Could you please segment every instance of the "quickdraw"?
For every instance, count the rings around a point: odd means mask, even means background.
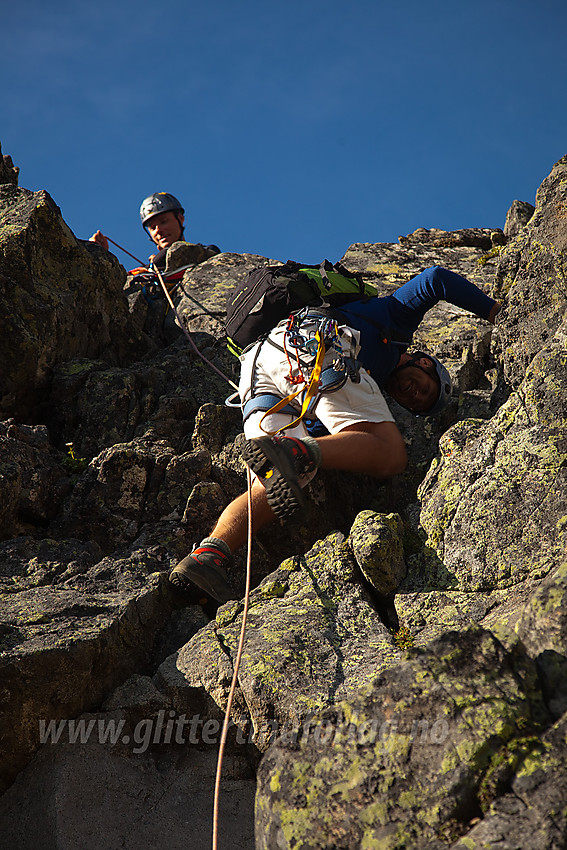
[[[315,333],[315,337],[317,344],[317,350],[315,362],[312,368],[310,379],[307,388],[301,388],[282,399],[269,410],[265,412],[260,421],[259,426],[264,433],[271,435],[276,434],[286,429],[292,428],[301,421],[308,411],[311,403],[318,393],[322,370],[323,361],[326,353],[326,349],[323,337],[322,337],[318,328]],[[273,431],[266,430],[262,424],[265,418],[269,415],[279,411],[301,394],[303,394],[301,410],[299,415],[293,422]],[[306,382],[302,376],[302,383]]]
[[[347,354],[343,349],[336,320],[319,315],[310,314],[305,310],[288,318],[284,338],[284,349],[290,370],[286,378],[291,385],[307,385],[281,399],[272,407],[265,411],[259,424],[262,431],[270,436],[295,426],[308,414],[313,414],[321,393],[337,391],[349,379],[355,382],[360,382],[359,365],[352,355],[352,342]],[[262,423],[267,416],[281,411],[301,395],[301,410],[295,420],[273,431],[265,429]],[[310,369],[309,382],[303,371],[300,353],[316,358]],[[328,349],[335,348],[337,355],[333,365],[323,371],[323,362]],[[294,348],[298,372],[294,375],[288,346]],[[308,336],[305,332],[305,321],[312,319],[312,326]]]
[[[146,301],[150,303],[163,297],[161,286],[157,275],[143,268],[135,269],[130,272],[133,278],[132,282],[140,285],[142,294]],[[181,269],[176,269],[172,273],[164,274],[163,279],[169,295],[173,296],[181,282],[183,274]]]

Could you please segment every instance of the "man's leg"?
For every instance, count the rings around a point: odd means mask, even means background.
[[[248,493],[244,492],[230,503],[222,512],[209,537],[205,538],[188,556],[178,563],[169,575],[169,581],[179,589],[183,589],[192,581],[220,602],[225,602],[237,596],[228,582],[226,568],[232,564],[232,554],[246,541],[248,533]],[[275,517],[268,504],[265,490],[258,480],[253,479],[251,491],[252,515],[253,521],[252,530],[254,534]]]
[[[261,480],[266,490],[266,498],[274,513],[280,518],[286,520],[304,506],[305,501],[301,493],[302,474],[311,472],[318,467],[340,469],[369,474],[379,478],[386,478],[403,471],[407,462],[405,445],[397,426],[392,422],[358,422],[347,426],[338,433],[316,439],[310,438],[299,439],[279,436],[254,438],[247,441],[243,448],[243,456],[253,471]]]
[[[244,492],[226,507],[220,516],[210,536],[224,540],[232,553],[246,542],[248,531],[248,493]],[[260,529],[274,520],[275,516],[267,501],[265,489],[256,477],[252,482],[251,500],[252,504],[252,531],[255,535]]]
[[[320,450],[320,467],[362,472],[381,478],[387,478],[404,470],[407,460],[405,446],[400,433],[393,422],[374,423],[364,422],[349,426],[337,434],[318,438],[316,442]],[[230,503],[221,514],[209,537],[204,539],[198,548],[175,567],[170,576],[172,583],[183,586],[189,578],[223,603],[235,596],[229,584],[225,569],[231,563],[232,553],[246,542],[248,523],[248,496],[246,491]],[[275,514],[269,502],[270,493],[256,477],[252,484],[251,500],[252,506],[252,530],[254,534],[274,519]],[[275,441],[271,438],[258,438],[255,442],[260,444],[267,439],[279,451],[287,451],[289,446],[298,442],[297,438],[282,437]],[[300,487],[300,469],[295,476],[295,487]]]
[[[407,462],[405,445],[397,426],[391,422],[375,423],[362,422],[348,427],[339,433],[315,439],[322,455],[318,467],[361,472],[380,478],[387,478],[404,470]],[[247,537],[248,515],[248,499],[246,491],[224,509],[210,536],[222,539],[233,552],[244,544]],[[275,515],[267,500],[265,487],[255,478],[252,484],[252,530],[254,534],[274,519]]]
[[[246,441],[243,456],[257,476],[252,487],[253,533],[257,532],[277,515],[286,519],[303,500],[300,489],[314,476],[317,466],[363,472],[383,479],[404,470],[407,461],[404,443],[386,403],[375,382],[365,373],[361,373],[361,381],[355,385],[349,381],[337,392],[321,397],[318,407],[318,416],[330,431],[330,435],[316,439],[307,438],[303,422],[292,429],[287,428],[285,437],[262,437],[263,429],[273,432],[290,424],[290,418],[278,413],[265,417],[261,412],[252,415],[245,424]],[[246,541],[247,533],[247,493],[238,497],[224,510],[209,537],[204,539],[196,550],[176,566],[170,575],[170,582],[184,587],[191,579],[221,602],[234,597],[224,568],[230,565],[233,552]],[[240,396],[246,398],[253,383],[255,393],[270,392],[284,397],[289,390],[286,383],[289,366],[280,356],[278,348],[265,344],[256,359],[256,349],[252,349],[242,361]]]

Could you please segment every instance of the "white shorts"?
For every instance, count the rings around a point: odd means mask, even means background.
[[[317,403],[316,416],[332,435],[349,426],[363,422],[393,422],[394,418],[376,382],[365,370],[360,368],[360,383],[354,383],[349,378],[339,390],[321,394]],[[244,402],[263,393],[270,393],[282,398],[305,387],[305,383],[293,385],[287,380],[290,370],[290,364],[283,351],[285,325],[280,325],[271,332],[269,337],[278,345],[279,349],[266,340],[256,345],[241,356],[241,372],[239,388],[240,399]],[[291,424],[295,417],[290,414],[275,413],[265,417],[265,411],[257,411],[250,415],[244,424],[244,432],[247,439],[262,436]],[[307,436],[307,430],[302,420],[292,428],[285,428],[285,435],[300,437]],[[331,366],[337,355],[331,348],[326,354],[323,363],[323,369]],[[293,357],[294,348],[288,348],[294,368],[293,374],[299,373]],[[350,335],[358,340],[358,332],[353,329],[346,329]],[[251,392],[252,371],[256,357],[254,386]],[[293,405],[300,414],[301,403],[294,400]]]

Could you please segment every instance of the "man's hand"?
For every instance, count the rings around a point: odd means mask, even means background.
[[[494,324],[496,316],[500,311],[503,306],[497,301],[492,308],[489,315],[486,319],[492,324]]]
[[[107,238],[102,233],[100,230],[97,230],[96,233],[91,236],[89,240],[98,244],[102,246],[105,250],[109,250],[109,246]]]

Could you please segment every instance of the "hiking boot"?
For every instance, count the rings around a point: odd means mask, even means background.
[[[224,542],[213,538],[214,539],[206,539],[187,556],[174,567],[168,577],[169,581],[176,589],[185,590],[191,581],[219,602],[223,603],[236,598],[236,594],[229,584],[225,567],[230,566],[233,560],[230,551]]]
[[[315,471],[319,465],[320,453],[316,441],[312,438],[299,439],[291,437],[275,436],[270,437],[266,436],[245,441],[242,451],[244,459],[250,468],[258,477],[265,488],[268,503],[277,517],[283,520],[289,519],[300,509],[305,507],[306,502],[299,480],[300,476]]]

